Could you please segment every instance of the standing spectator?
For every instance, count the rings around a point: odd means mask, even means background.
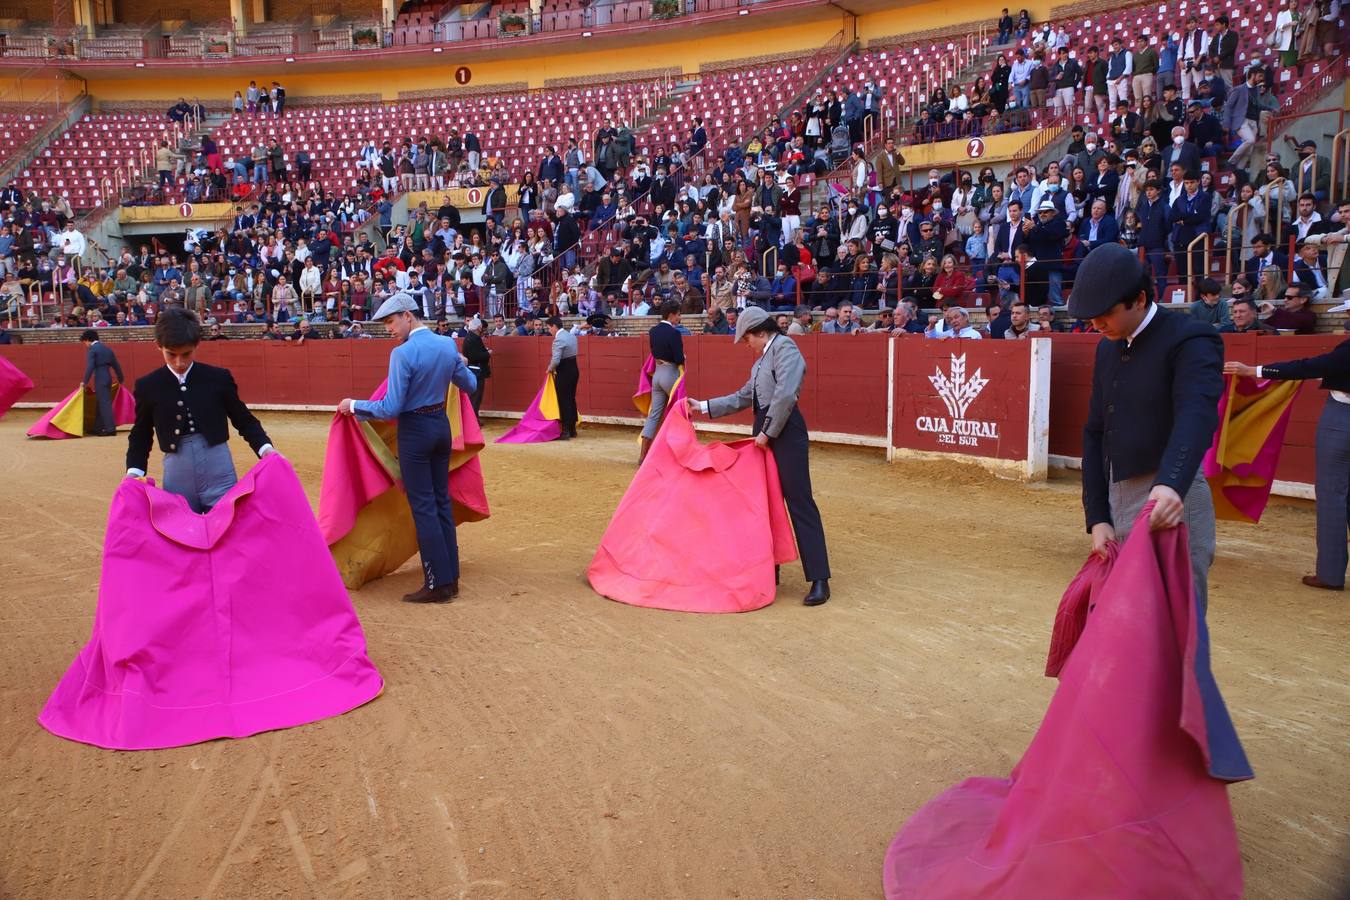
[[[1189,171],[1183,175],[1183,192],[1172,205],[1170,217],[1172,224],[1172,245],[1178,260],[1178,268],[1185,278],[1197,279],[1206,275],[1206,257],[1203,245],[1188,249],[1198,236],[1212,231],[1212,193],[1201,190],[1199,172]]]
[[[174,172],[179,156],[169,146],[167,140],[161,140],[159,147],[155,152],[156,167],[161,188],[167,186],[173,182]]]
[[[1238,46],[1238,35],[1230,29],[1228,15],[1218,15],[1211,25],[1209,42],[1206,55],[1216,63],[1217,71],[1227,85],[1235,84],[1236,58]]]
[[[1133,55],[1124,48],[1123,40],[1118,36],[1112,38],[1110,45],[1111,51],[1108,60],[1108,70],[1107,74],[1109,101],[1110,107],[1118,109],[1121,102],[1128,106],[1131,79],[1133,72]]]
[[[1133,71],[1132,88],[1136,102],[1141,102],[1145,96],[1153,96],[1156,78],[1160,64],[1160,56],[1146,37],[1140,36],[1135,39],[1132,57],[1132,67]]]
[[[1057,52],[1057,60],[1051,72],[1055,94],[1053,103],[1065,116],[1074,114],[1076,100],[1076,89],[1083,77],[1083,72],[1077,61],[1070,58],[1066,47],[1060,47]]]
[[[1016,52],[1016,58],[1011,67],[1010,79],[1017,108],[1022,109],[1030,108],[1031,103],[1031,77],[1035,64],[1027,58],[1026,48],[1019,48]]]
[[[1109,105],[1108,64],[1099,57],[1100,52],[1098,47],[1092,46],[1087,49],[1087,59],[1082,76],[1082,82],[1084,89],[1084,115],[1092,115],[1095,111],[1096,123],[1099,128],[1107,123]]]
[[[1034,61],[1028,78],[1029,94],[1029,109],[1040,109],[1045,106],[1050,84],[1050,71],[1045,64],[1045,53],[1037,50],[1034,55]]]
[[[286,98],[285,89],[277,82],[273,80],[271,88],[270,95],[273,114],[278,117],[283,116]]]
[[[1262,70],[1258,67],[1249,67],[1244,82],[1231,90],[1224,105],[1222,124],[1224,129],[1238,136],[1240,143],[1229,158],[1229,164],[1236,168],[1245,168],[1256,144],[1259,132],[1259,125]]]
[[[1192,15],[1186,19],[1185,30],[1180,37],[1180,81],[1182,99],[1189,101],[1196,92],[1196,88],[1202,76],[1203,59],[1207,51],[1209,40],[1206,30],[1200,27],[1196,16]]]
[[[1009,12],[1008,8],[1003,8],[997,23],[998,35],[998,45],[1006,45],[1010,41],[1013,31],[1015,23]]]
[[[1159,65],[1157,81],[1157,89],[1160,95],[1167,88],[1177,88],[1177,75],[1178,59],[1180,51],[1180,34],[1170,33],[1165,36],[1162,49],[1159,54]]]

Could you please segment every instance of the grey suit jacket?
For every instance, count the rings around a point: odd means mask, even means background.
[[[96,376],[95,384],[100,387],[109,385],[111,381],[109,369],[115,372],[119,383],[124,380],[121,367],[112,349],[100,341],[90,345],[87,351],[87,364],[83,381],[88,382],[91,376]]]
[[[708,400],[709,417],[716,418],[750,407],[755,403],[767,409],[760,431],[772,438],[777,437],[786,426],[789,417],[796,405],[806,368],[804,359],[796,344],[790,337],[779,335],[774,337],[766,350],[754,363],[750,378],[744,386],[735,393]]]

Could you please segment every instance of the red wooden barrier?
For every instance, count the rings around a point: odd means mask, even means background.
[[[1082,453],[1082,430],[1087,414],[1095,350],[1100,338],[1094,335],[1055,335],[1047,339],[1053,343],[1050,430],[1050,454],[1076,462]],[[1276,473],[1277,480],[1305,484],[1313,481],[1315,427],[1326,397],[1314,381],[1304,389],[1295,403]],[[1345,335],[1325,334],[1306,336],[1266,336],[1230,334],[1224,336],[1225,358],[1255,365],[1322,354],[1327,352],[1345,339]]]

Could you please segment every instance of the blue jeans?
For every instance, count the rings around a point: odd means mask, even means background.
[[[1015,86],[1013,88],[1016,105],[1020,109],[1027,109],[1030,105],[1030,90],[1029,85]]]
[[[397,424],[399,464],[415,526],[424,575],[424,585],[429,588],[441,587],[459,578],[459,564],[456,532],[448,485],[452,435],[449,422],[443,410],[432,414],[405,412],[399,415]]]
[[[252,181],[256,184],[261,183],[265,184],[269,181],[268,168],[266,164],[255,166],[253,173]]]
[[[1049,302],[1055,306],[1060,306],[1064,305],[1062,293],[1062,287],[1064,274],[1061,269],[1053,269],[1048,272],[1048,294]]]
[[[1167,263],[1165,251],[1161,249],[1148,249],[1146,253],[1147,261],[1155,281],[1155,300],[1163,303],[1167,284]]]

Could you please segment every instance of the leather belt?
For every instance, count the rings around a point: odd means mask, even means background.
[[[436,414],[445,410],[446,406],[444,402],[441,403],[425,406],[408,411],[413,414],[428,415]]]

